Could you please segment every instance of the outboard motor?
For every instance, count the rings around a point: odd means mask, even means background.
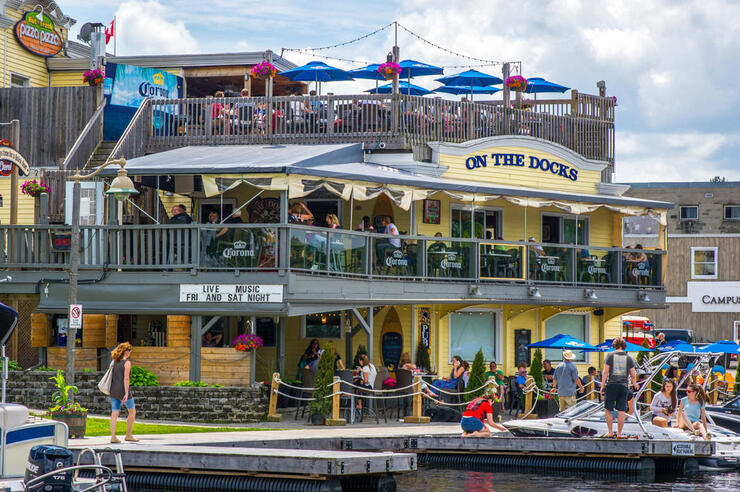
[[[72,467],[74,463],[73,455],[71,451],[63,447],[51,445],[38,445],[31,448],[26,466],[25,475],[25,483],[27,484],[35,478],[62,468]],[[45,492],[72,492],[72,487],[73,471],[68,471],[46,477],[38,487],[34,487],[33,490]]]

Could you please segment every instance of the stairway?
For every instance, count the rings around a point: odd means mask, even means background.
[[[105,163],[108,158],[115,147],[117,141],[101,141],[89,160],[88,161],[85,167],[87,169],[94,169]]]

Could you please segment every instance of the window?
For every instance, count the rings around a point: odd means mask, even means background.
[[[691,247],[691,259],[692,263],[691,268],[691,279],[717,279],[717,247]]]
[[[587,331],[588,319],[586,314],[560,314],[548,319],[545,324],[545,338],[549,338],[559,334],[569,335],[577,339],[588,343]],[[562,360],[562,349],[545,349],[544,358],[553,361],[558,361]],[[575,361],[585,362],[586,358],[585,353],[581,351],[575,350],[573,352],[576,356]]]
[[[30,87],[30,78],[19,74],[11,73],[10,83],[10,87]]]
[[[740,205],[724,205],[724,220],[740,220]]]
[[[646,216],[631,216],[623,218],[622,237],[622,247],[633,247],[637,244],[641,244],[644,248],[658,248],[660,236],[659,237],[660,226],[656,219]]]
[[[338,339],[342,337],[342,326],[343,314],[340,312],[329,312],[325,313],[307,315],[302,318],[302,328],[303,338],[311,339],[314,338],[336,338]]]
[[[276,324],[273,318],[256,318],[256,327],[255,332],[262,339],[264,347],[272,347],[276,346]]]
[[[543,243],[564,244],[580,244],[585,245],[589,244],[588,218],[577,218],[573,215],[542,214],[542,232],[541,239]]]
[[[503,212],[497,209],[483,208],[476,207],[474,225],[475,237],[479,239],[495,239],[498,237],[503,237]],[[470,238],[471,224],[471,207],[467,206],[453,204],[451,210],[451,228],[450,237],[457,238]]]
[[[484,360],[489,361],[495,360],[495,347],[497,314],[493,312],[458,312],[450,315],[449,338],[449,357],[457,355],[468,361],[472,361],[479,349],[483,350]]]
[[[698,206],[691,205],[693,206],[679,206],[679,216],[680,220],[698,220]]]

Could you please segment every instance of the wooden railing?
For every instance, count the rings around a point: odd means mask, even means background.
[[[109,156],[108,160],[123,158],[133,158],[141,156],[145,154],[147,144],[152,135],[152,99],[146,98],[140,105],[126,129]]]
[[[90,158],[102,140],[103,124],[103,113],[105,106],[105,101],[98,106],[95,112],[90,118],[70,150],[61,165],[61,169],[69,170],[80,169],[84,168]]]
[[[609,248],[586,245],[558,244],[417,236],[396,236],[294,225],[262,224],[228,225],[192,224],[184,225],[111,226],[82,226],[80,241],[80,269],[115,269],[128,271],[157,272],[185,269],[208,271],[291,271],[306,274],[378,279],[494,282],[550,284],[587,287],[644,288],[662,288],[664,251]],[[0,268],[45,272],[53,270],[65,271],[68,267],[68,251],[58,251],[70,234],[69,226],[0,226]]]
[[[460,142],[483,137],[501,135],[529,135],[561,144],[590,159],[613,162],[614,101],[609,98],[580,94],[574,91],[572,99],[538,101],[532,109],[507,108],[500,104],[467,102],[415,96],[367,95],[181,99],[147,101],[146,110],[137,112],[120,143],[121,149],[115,156],[135,157],[143,152],[142,142],[146,142],[146,152],[156,152],[189,145],[213,145],[279,143],[331,143],[354,142],[377,143],[393,140],[419,146],[431,141]]]

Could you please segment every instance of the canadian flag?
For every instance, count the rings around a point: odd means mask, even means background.
[[[110,23],[108,27],[107,27],[105,31],[106,37],[106,45],[108,44],[110,40],[115,34],[115,27],[114,22],[115,24],[115,19],[110,22]]]

